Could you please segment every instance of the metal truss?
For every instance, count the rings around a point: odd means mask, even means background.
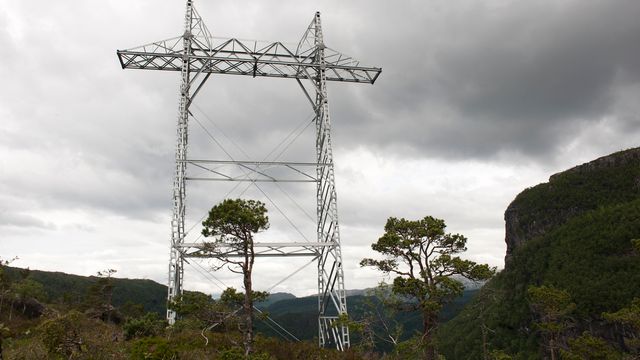
[[[117,50],[122,69],[135,69],[179,71],[181,75],[175,163],[176,167],[173,191],[173,211],[168,283],[168,302],[183,293],[184,263],[186,258],[212,258],[206,243],[185,243],[185,218],[186,186],[187,180],[270,182],[316,182],[317,242],[254,243],[257,257],[309,256],[317,260],[319,346],[333,346],[342,351],[350,346],[349,330],[340,318],[347,315],[347,310],[331,141],[331,126],[326,85],[328,81],[352,82],[373,84],[381,73],[381,68],[361,66],[359,62],[325,46],[323,38],[320,13],[316,14],[295,49],[280,42],[267,43],[234,39],[214,39],[193,5],[193,0],[186,0],[184,35],[127,50]],[[295,79],[314,110],[316,130],[316,162],[281,162],[192,159],[187,159],[189,107],[211,74],[226,74]],[[230,256],[241,256],[237,249],[228,244],[223,253]],[[187,177],[188,168],[208,174],[203,177]],[[176,313],[168,309],[167,318],[171,325],[176,321]]]
[[[242,75],[257,77],[296,78],[301,79],[307,78],[307,72],[311,71],[319,65],[315,61],[318,49],[314,49],[305,53],[298,54],[292,51],[284,44],[280,42],[267,43],[234,39],[208,38],[212,46],[205,46],[203,41],[195,36],[191,38],[193,43],[199,45],[193,47],[193,52],[189,57],[191,70],[197,72]],[[183,36],[149,44],[136,48],[117,52],[121,63],[122,68],[136,69],[181,71],[183,61],[182,56],[182,48]],[[360,66],[357,61],[334,50],[326,48],[326,81],[337,81],[374,83],[380,73],[380,69]]]

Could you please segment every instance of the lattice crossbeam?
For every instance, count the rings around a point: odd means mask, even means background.
[[[326,47],[321,49],[320,47],[311,48],[298,55],[282,42],[265,43],[234,39],[222,39],[191,36],[193,46],[192,51],[188,56],[190,71],[195,72],[240,75],[247,75],[255,77],[266,77],[308,79],[310,73],[322,68],[326,71],[326,81],[356,82],[373,84],[381,72],[380,68],[361,66],[357,60]],[[181,71],[184,57],[182,44],[184,37],[182,36],[145,45],[127,50],[117,50],[122,69],[133,69]],[[319,64],[315,61],[318,50],[323,50],[326,64]],[[206,47],[210,43],[212,48]]]
[[[315,257],[319,257],[321,249],[337,245],[331,242],[313,243],[315,242],[303,242],[261,243],[259,242],[254,244],[255,253],[256,257],[308,256]],[[176,246],[185,258],[211,258],[212,256],[206,243],[184,243]],[[227,257],[244,257],[244,253],[240,250],[235,248],[233,244],[217,244],[217,248],[222,249],[221,254]]]

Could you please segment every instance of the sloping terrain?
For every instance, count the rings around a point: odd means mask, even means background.
[[[507,252],[505,269],[487,284],[462,312],[442,327],[439,336],[441,352],[449,359],[478,359],[483,357],[483,342],[487,350],[502,350],[518,359],[541,358],[541,336],[534,323],[534,316],[526,296],[529,286],[549,285],[568,292],[576,306],[569,319],[570,325],[563,335],[568,338],[588,331],[621,351],[625,350],[619,329],[602,318],[602,312],[614,312],[630,304],[633,298],[640,297],[640,257],[630,241],[640,237],[640,149],[636,148],[607,156],[552,176],[548,182],[528,189],[519,194],[505,212]]]

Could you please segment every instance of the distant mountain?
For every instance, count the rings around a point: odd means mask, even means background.
[[[447,359],[483,359],[482,343],[484,338],[489,349],[502,350],[518,359],[543,358],[542,338],[534,323],[534,317],[527,299],[527,289],[531,286],[547,285],[569,292],[576,307],[571,314],[571,326],[557,346],[566,347],[568,339],[587,331],[621,351],[625,350],[620,329],[602,319],[602,312],[614,312],[630,304],[633,298],[640,297],[640,255],[633,247],[630,240],[640,238],[640,147],[609,155],[551,176],[548,182],[527,189],[520,193],[505,211],[507,253],[505,269],[485,285],[459,315],[441,327],[439,334],[440,350]]]
[[[296,299],[296,296],[292,294],[283,292],[279,292],[275,293],[271,293],[265,301],[258,302],[256,303],[256,307],[261,308],[259,309],[267,308],[271,305],[279,301],[283,300]]]
[[[280,292],[271,294],[266,301],[258,303],[256,306],[267,313],[274,320],[301,340],[310,340],[317,336],[317,314],[318,300],[316,295],[298,298],[292,294]],[[42,284],[47,295],[47,303],[65,303],[71,305],[83,303],[89,288],[100,278],[93,276],[88,277],[57,272],[52,272],[6,267],[6,273],[11,278],[16,279],[27,276]],[[151,280],[113,278],[114,283],[113,302],[114,306],[120,307],[127,303],[142,304],[146,312],[155,312],[162,316],[166,315],[166,303],[167,287]],[[378,300],[368,295],[374,289],[347,290],[347,301],[350,318],[361,321],[366,311],[371,311],[371,304],[379,304]],[[414,334],[421,326],[421,315],[416,312],[407,312],[398,314],[398,322],[404,325],[406,339]],[[457,299],[442,311],[442,321],[447,321],[459,312],[463,306],[478,290],[470,289],[465,291],[463,296]],[[269,321],[259,321],[257,323],[257,330],[269,336],[280,336],[277,332],[284,333]],[[380,350],[385,350],[381,343]]]
[[[30,278],[42,284],[47,295],[49,303],[61,303],[78,304],[82,302],[85,297],[90,286],[99,279],[94,276],[87,277],[59,272],[52,272],[36,270],[29,270],[7,267],[7,275],[11,278],[16,279],[25,275],[26,270],[29,274]],[[143,305],[146,312],[156,312],[164,316],[166,312],[167,287],[151,280],[141,279],[131,279],[113,278],[114,283],[113,298],[113,306],[120,307],[128,302]]]
[[[315,295],[305,297],[281,300],[273,303],[265,309],[271,318],[302,340],[310,340],[317,336],[317,317],[318,299]],[[366,313],[374,311],[372,306],[376,306],[380,303],[375,297],[362,295],[352,295],[347,297],[347,304],[350,318],[356,321],[362,320]],[[397,315],[396,321],[404,327],[404,333],[403,340],[407,339],[422,328],[422,315],[417,311],[402,312]],[[441,313],[441,321],[446,322],[459,313],[463,307],[478,291],[477,288],[464,291],[463,295],[446,306]],[[277,336],[276,331],[263,322],[258,322],[258,330],[269,335]],[[390,350],[387,344],[378,342],[378,350]],[[363,293],[368,293],[368,289],[357,291]],[[353,344],[359,341],[357,336],[353,340]]]

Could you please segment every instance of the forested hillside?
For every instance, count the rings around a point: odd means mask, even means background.
[[[564,358],[579,359],[586,352],[600,351],[607,354],[603,359],[620,358],[622,353],[632,353],[638,350],[635,338],[639,329],[633,329],[632,318],[622,320],[610,315],[624,309],[631,309],[632,301],[640,296],[640,256],[635,239],[640,238],[640,149],[632,149],[608,156],[552,176],[548,182],[526,190],[517,196],[505,213],[508,251],[505,269],[489,282],[458,316],[441,328],[439,335],[441,352],[449,359],[479,359],[492,352],[517,359],[539,359],[549,355],[553,347],[555,355],[563,354]],[[540,305],[540,290],[546,306],[542,311]],[[622,311],[637,319],[639,314]]]
[[[83,302],[91,286],[98,282],[98,277],[94,276],[88,277],[58,272],[52,272],[5,267],[6,275],[13,281],[17,281],[22,277],[27,277],[41,284],[46,295],[44,300],[49,303],[70,304],[79,304]],[[121,307],[127,303],[139,304],[144,307],[144,311],[166,314],[166,299],[167,287],[151,280],[141,279],[127,279],[113,278],[113,295],[112,302],[115,307]]]
[[[87,277],[59,272],[51,272],[16,268],[8,266],[4,268],[9,281],[18,282],[23,278],[28,278],[42,285],[44,293],[41,299],[44,303],[58,304],[71,307],[83,305],[90,290],[101,279],[96,276]],[[317,335],[317,296],[297,297],[288,293],[273,293],[264,301],[257,303],[257,307],[266,312],[276,321],[301,340],[313,340]],[[151,280],[111,278],[113,285],[112,304],[117,309],[139,304],[141,311],[157,313],[159,317],[164,317],[166,312],[166,286]],[[355,294],[347,297],[351,317],[357,321],[361,321],[372,306],[382,306],[372,293],[373,289],[350,291]],[[395,320],[403,325],[403,340],[407,339],[419,331],[421,324],[420,314],[415,311],[398,313]],[[460,311],[478,290],[472,289],[464,291],[463,295],[444,308],[441,314],[442,321],[447,321]],[[279,337],[277,333],[263,322],[258,322],[257,330],[267,336]],[[390,350],[386,344],[380,342],[377,347],[381,350]]]

